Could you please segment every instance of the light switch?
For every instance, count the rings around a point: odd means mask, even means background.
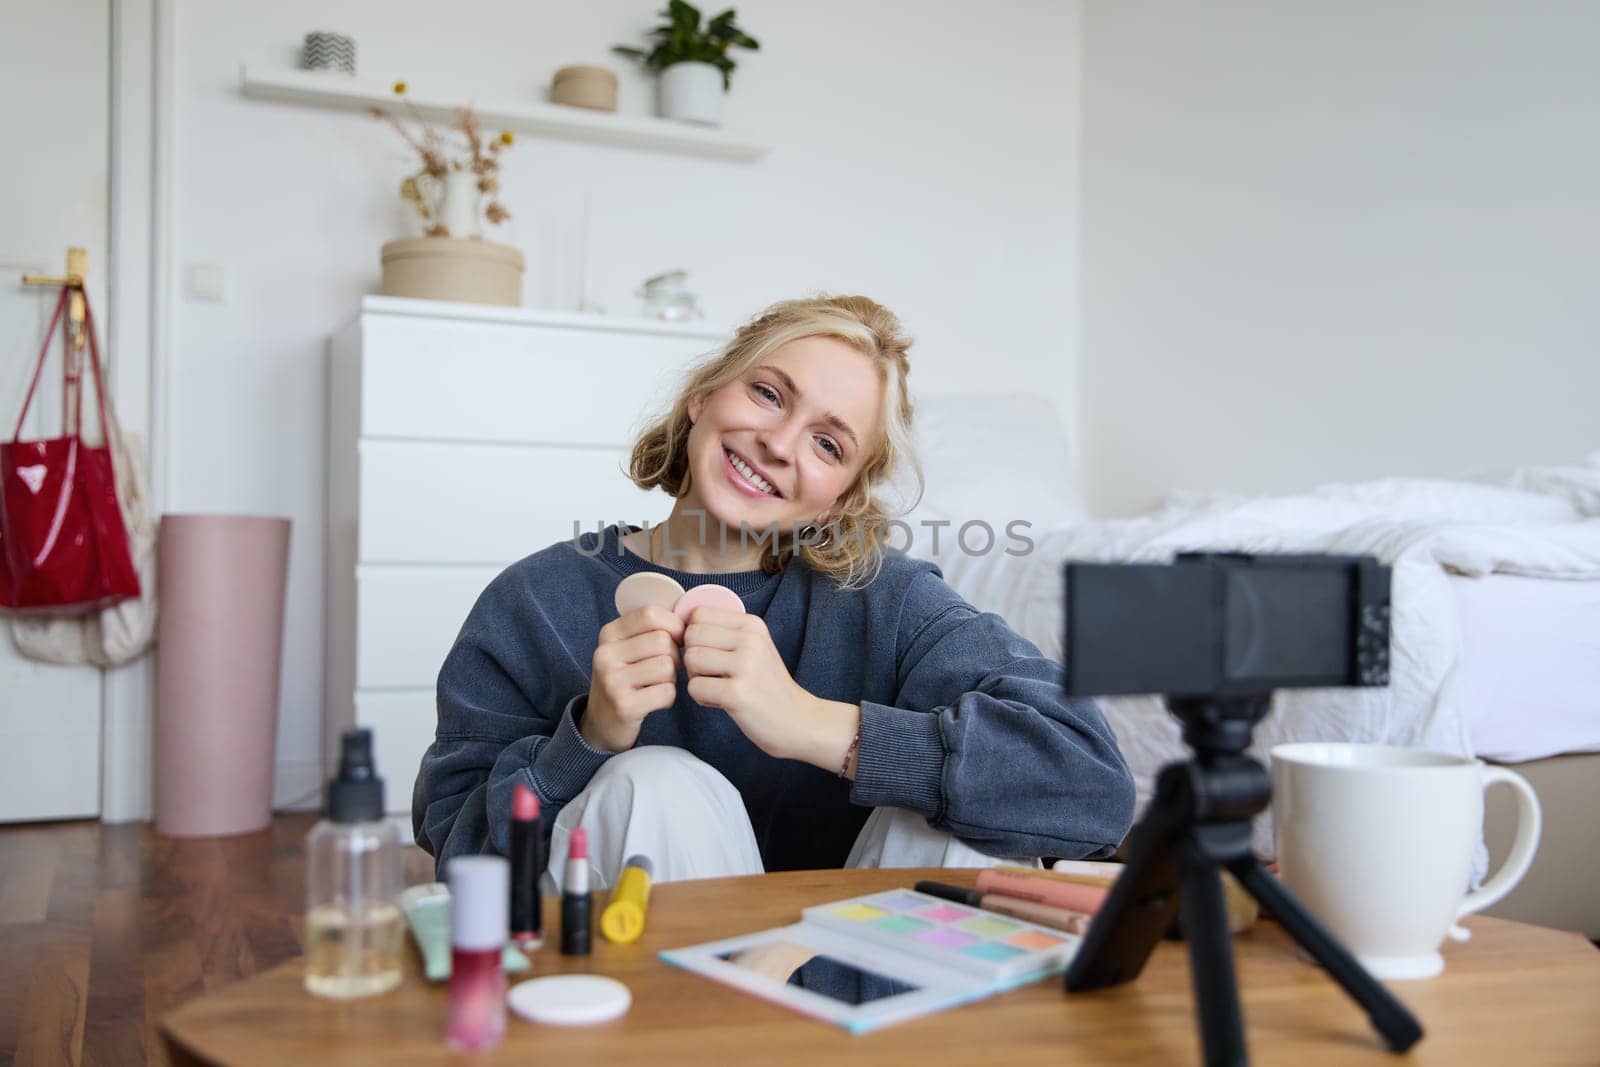
[[[225,273],[221,264],[189,263],[185,265],[185,296],[189,302],[225,303]]]

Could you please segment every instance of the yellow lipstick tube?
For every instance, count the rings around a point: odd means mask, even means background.
[[[601,931],[608,941],[617,944],[629,944],[636,940],[644,930],[653,869],[648,857],[636,855],[629,858],[600,920]]]

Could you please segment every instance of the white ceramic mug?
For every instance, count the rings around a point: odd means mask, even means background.
[[[1458,941],[1471,936],[1455,922],[1500,900],[1522,878],[1531,863],[1541,829],[1541,811],[1535,791],[1520,774],[1476,760],[1422,749],[1368,744],[1310,742],[1278,745],[1271,752],[1274,818],[1281,876],[1285,884],[1376,977],[1390,980],[1432,977],[1444,968],[1438,948],[1447,934]],[[1499,782],[1512,787],[1518,796],[1518,821],[1513,846],[1503,866],[1476,891],[1467,893],[1474,855],[1482,834],[1484,789]]]

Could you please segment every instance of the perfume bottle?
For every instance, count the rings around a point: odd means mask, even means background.
[[[343,733],[338,774],[328,783],[326,817],[313,828],[307,840],[307,899],[305,987],[316,996],[345,999],[375,995],[394,989],[401,981],[404,921],[397,899],[401,887],[399,838],[394,823],[384,818],[383,783],[374,773],[371,730],[357,729]]]

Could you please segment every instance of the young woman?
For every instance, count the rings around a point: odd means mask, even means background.
[[[416,840],[442,863],[455,854],[507,850],[512,792],[521,783],[536,791],[553,834],[551,872],[558,877],[568,831],[586,826],[596,875],[609,886],[629,854],[649,854],[659,879],[854,865],[982,865],[996,860],[1106,855],[1132,822],[1134,785],[1107,723],[1092,702],[1062,696],[1062,670],[994,615],[979,613],[948,588],[935,565],[886,551],[885,485],[909,455],[908,341],[892,313],[863,296],[779,302],[743,327],[721,354],[694,371],[667,416],[640,436],[631,455],[631,480],[675,498],[665,522],[645,529],[615,526],[552,546],[506,569],[481,595],[440,672],[436,740],[424,757],[413,803]],[[645,572],[667,574],[687,589],[711,581],[738,593],[745,612],[698,607],[686,623],[655,604],[618,616],[612,597],[623,578]]]

